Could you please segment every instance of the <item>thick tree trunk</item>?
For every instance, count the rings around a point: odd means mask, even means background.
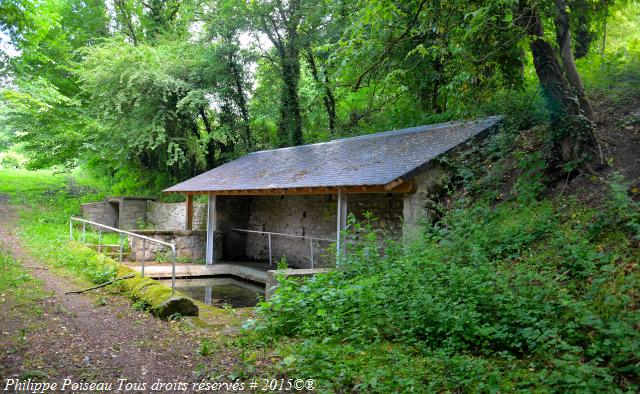
[[[593,122],[594,120],[594,112],[591,103],[586,94],[584,88],[581,78],[579,74],[574,60],[571,42],[571,34],[568,14],[565,0],[555,0],[557,11],[555,23],[556,27],[556,33],[557,41],[560,51],[560,55],[564,68],[566,77],[579,101],[580,107],[588,119]]]
[[[287,138],[286,141],[288,145],[301,145],[303,142],[301,117],[298,91],[300,75],[300,41],[298,35],[298,30],[302,16],[300,0],[290,0],[288,6],[288,18],[285,19],[285,27],[286,37],[281,44],[280,51],[283,82],[281,119],[279,127],[281,135]]]
[[[213,168],[217,165],[216,154],[220,147],[217,141],[213,137],[213,131],[205,109],[201,107],[197,110],[203,122],[208,135],[207,151],[208,151],[206,159],[208,169],[209,168]]]
[[[607,35],[607,30],[608,10],[608,5],[607,0],[603,0],[603,4],[605,9],[605,15],[604,20],[603,33],[601,49],[601,55],[604,59],[605,53]]]
[[[248,108],[247,98],[245,94],[241,72],[240,65],[235,60],[231,52],[229,61],[234,84],[236,92],[235,97],[238,106],[241,114],[242,120],[243,137],[247,150],[251,150],[252,144],[250,125],[249,109]]]
[[[325,81],[321,80],[315,60],[311,48],[306,48],[306,57],[313,77],[316,83],[324,87],[323,105],[324,104],[328,119],[328,123],[329,129],[332,134],[335,132],[336,118],[336,105],[334,96],[325,75]]]
[[[575,47],[574,54],[576,59],[586,57],[593,42],[595,38],[595,34],[588,30],[588,21],[586,15],[579,15],[578,18],[577,25],[574,31],[575,41]]]
[[[595,135],[593,122],[586,117],[572,87],[564,76],[563,70],[553,46],[544,39],[544,32],[538,12],[521,4],[521,10],[522,16],[519,21],[520,25],[525,28],[527,34],[532,38],[530,45],[534,61],[534,65],[551,118],[551,131],[552,155],[550,161],[553,167],[558,168],[562,166],[566,170],[581,167],[590,168],[595,159],[601,159]]]
[[[301,145],[303,141],[302,138],[302,124],[299,101],[298,89],[300,73],[299,52],[297,48],[293,45],[288,45],[285,50],[286,56],[281,60],[283,84],[282,91],[282,102],[281,117],[279,127],[281,138],[280,144],[291,145]]]

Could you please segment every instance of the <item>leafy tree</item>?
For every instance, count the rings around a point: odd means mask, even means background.
[[[117,162],[132,158],[144,168],[166,171],[177,177],[192,176],[229,159],[228,155],[242,151],[239,147],[247,143],[248,138],[242,112],[244,96],[238,95],[236,83],[245,83],[235,79],[240,72],[229,67],[230,47],[223,45],[202,46],[194,43],[163,42],[157,45],[127,43],[115,38],[88,51],[79,71],[91,111],[102,122],[105,142],[112,146],[114,139],[116,149],[105,145],[98,148],[114,152],[113,159]]]
[[[278,126],[280,145],[299,145],[303,143],[302,132],[302,120],[300,110],[299,94],[300,68],[300,53],[303,47],[303,38],[300,34],[301,27],[312,6],[311,2],[304,0],[271,0],[250,2],[248,9],[252,28],[268,37],[275,50],[276,57],[282,80],[281,91],[281,101],[280,118]]]
[[[593,163],[599,164],[600,154],[593,130],[593,110],[585,91],[573,57],[569,11],[565,0],[558,0],[551,4],[528,1],[456,2],[439,2],[411,1],[399,2],[359,1],[356,12],[341,43],[344,58],[359,64],[354,75],[352,67],[347,67],[344,76],[355,90],[377,81],[397,81],[418,98],[426,99],[426,107],[437,112],[452,107],[456,108],[475,107],[491,95],[490,91],[502,86],[522,86],[524,75],[522,69],[526,61],[524,48],[528,45],[533,57],[533,64],[549,110],[552,116],[552,131],[550,138],[553,153],[550,161],[565,168],[590,168]],[[555,37],[544,30],[544,25],[554,26]],[[412,85],[410,81],[420,81]]]
[[[36,4],[27,1],[13,3],[20,12],[15,13],[13,19],[4,22],[11,25],[6,28],[20,55],[10,60],[8,66],[13,85],[1,93],[7,104],[7,122],[19,140],[25,143],[32,167],[45,167],[57,164],[73,164],[86,144],[90,144],[91,137],[86,140],[82,132],[93,120],[85,116],[79,97],[80,89],[77,78],[74,74],[74,67],[79,58],[77,49],[94,44],[108,33],[108,20],[104,3],[100,1],[56,0]]]
[[[589,168],[594,159],[602,160],[594,132],[594,116],[591,104],[585,92],[573,58],[569,19],[565,0],[555,0],[555,7],[551,8],[554,18],[559,55],[549,40],[544,38],[544,29],[540,13],[546,11],[524,1],[518,4],[519,25],[530,39],[530,46],[537,75],[551,115],[552,131],[551,139],[553,156],[552,161],[558,164],[567,165],[574,168],[580,165],[585,165]]]

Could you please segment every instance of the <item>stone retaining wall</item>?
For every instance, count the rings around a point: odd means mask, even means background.
[[[118,197],[112,197],[100,202],[82,204],[81,209],[83,217],[91,221],[113,227],[124,229],[133,229],[138,228],[140,224],[145,222],[146,218],[147,203],[148,199],[140,197],[133,197],[122,196]]]
[[[105,201],[82,204],[81,206],[82,216],[87,220],[112,227],[117,227],[118,223],[118,210],[115,205]]]
[[[189,231],[183,230],[139,230],[134,232],[138,234],[143,235],[162,241],[175,244],[177,257],[180,261],[187,261],[200,263],[204,261],[205,257],[206,237],[206,232],[198,230]],[[170,248],[165,246],[150,242],[146,242],[146,252],[144,255],[147,261],[170,261]],[[143,243],[140,239],[129,236],[130,255],[130,259],[134,261],[143,261]],[[217,234],[217,243],[221,243],[221,235]]]
[[[146,222],[151,228],[159,230],[186,230],[186,203],[165,203],[149,201],[146,208]],[[193,230],[206,230],[207,211],[206,204],[200,203],[194,203]]]
[[[125,229],[134,229],[139,228],[140,224],[145,223],[146,217],[147,199],[127,198],[120,198],[119,216],[118,223],[118,228]]]

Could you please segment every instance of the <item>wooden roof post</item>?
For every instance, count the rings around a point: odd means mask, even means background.
[[[192,230],[193,228],[193,195],[191,194],[187,194],[186,197],[186,220],[185,229],[188,230]]]
[[[217,229],[216,195],[212,194],[208,194],[208,199],[206,239],[206,251],[205,256],[206,264],[210,265],[214,264],[215,246],[215,233]]]

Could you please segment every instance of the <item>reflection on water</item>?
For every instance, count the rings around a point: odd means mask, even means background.
[[[214,277],[212,278],[176,279],[176,289],[186,295],[192,298],[203,302],[207,304],[221,307],[225,304],[235,307],[251,307],[256,305],[259,297],[264,298],[264,288],[236,279],[223,277]],[[162,280],[166,285],[171,286],[171,280]]]

